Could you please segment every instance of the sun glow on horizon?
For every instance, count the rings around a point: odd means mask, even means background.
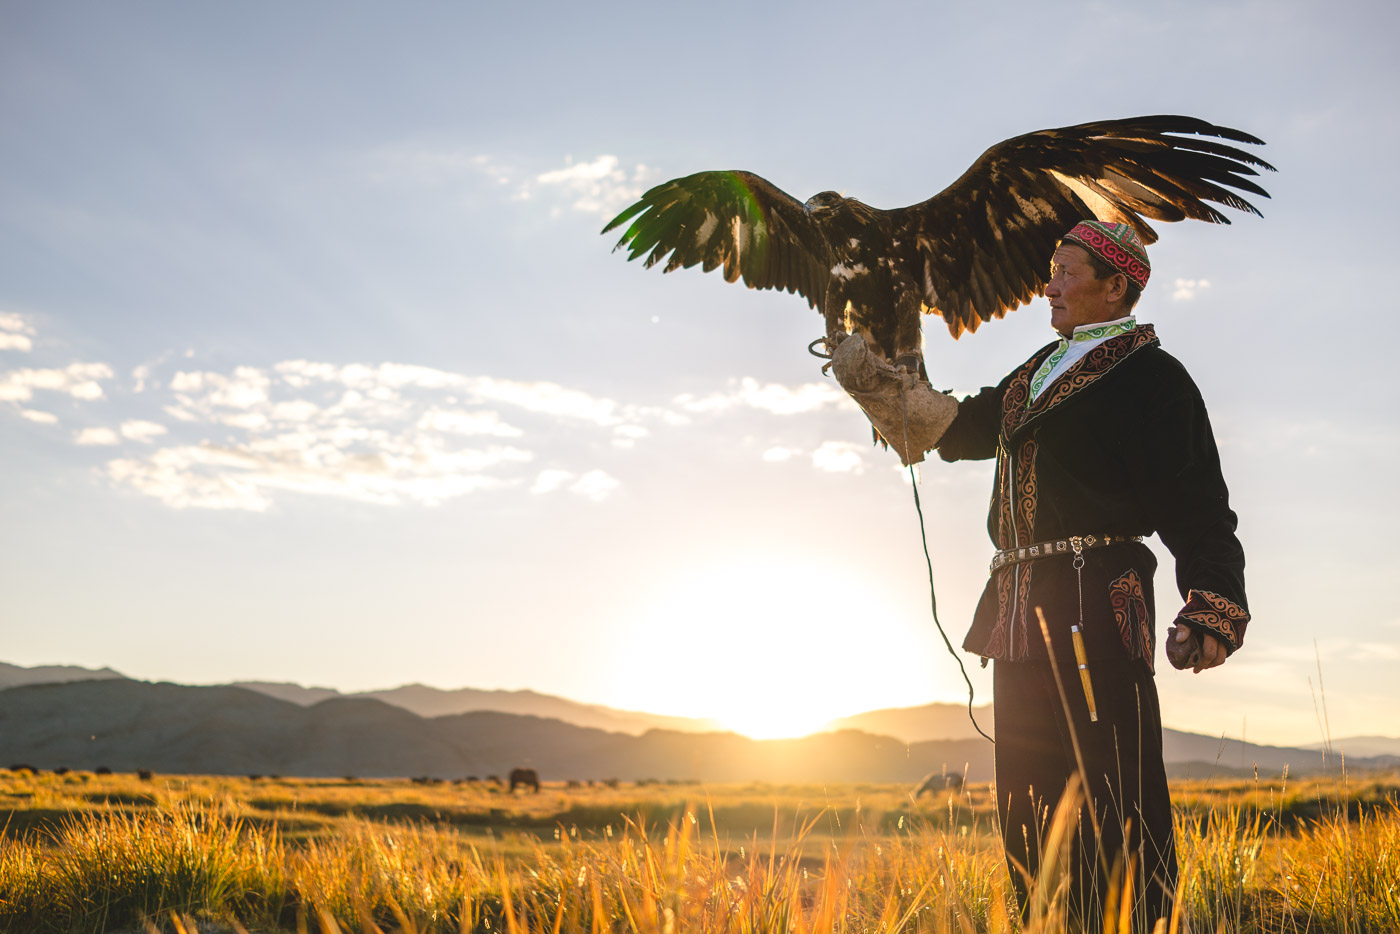
[[[639,610],[640,621],[618,652],[620,677],[613,701],[632,708],[714,719],[725,728],[758,739],[798,737],[821,731],[831,720],[874,708],[922,703],[933,695],[927,633],[890,608],[875,589],[834,569],[756,557],[750,561],[733,560],[690,575],[653,594]]]

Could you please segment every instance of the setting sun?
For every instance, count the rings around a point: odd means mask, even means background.
[[[926,702],[931,696],[926,634],[891,610],[872,587],[822,568],[756,556],[747,561],[732,560],[678,580],[643,609],[643,619],[620,649],[622,678],[616,701],[634,708],[712,718],[731,729],[754,738],[795,737],[818,731],[832,719],[878,707]]]

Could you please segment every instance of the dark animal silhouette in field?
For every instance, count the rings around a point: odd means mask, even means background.
[[[112,770],[106,766],[99,766],[94,770],[94,774],[99,775],[108,775],[112,774]]]
[[[137,769],[137,778],[143,781],[148,781],[152,780],[154,774],[152,770],[146,769]]]
[[[536,771],[531,768],[515,768],[510,772],[509,779],[511,794],[520,786],[530,787],[531,791],[537,793],[540,789],[540,781]]]
[[[40,770],[31,765],[22,763],[18,764],[13,764],[9,766],[9,770],[16,773],[27,772],[32,775],[39,774]]]
[[[951,790],[959,793],[963,790],[964,782],[963,778],[960,774],[930,773],[923,781],[915,792],[914,797],[917,798],[925,793],[934,794],[942,790]]]

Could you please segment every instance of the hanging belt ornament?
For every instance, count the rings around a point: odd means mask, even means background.
[[[1071,626],[1072,642],[1091,722],[1097,722],[1097,710],[1087,662],[1087,655],[1082,635],[1082,628],[1084,623],[1082,573],[1085,562],[1083,554],[1084,540],[1077,535],[1069,539],[1074,555],[1072,565],[1076,572],[1079,608],[1079,620],[1077,625]]]

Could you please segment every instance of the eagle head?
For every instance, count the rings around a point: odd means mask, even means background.
[[[846,200],[842,195],[835,191],[827,190],[812,196],[803,204],[803,209],[806,214],[818,219],[831,216]]]

